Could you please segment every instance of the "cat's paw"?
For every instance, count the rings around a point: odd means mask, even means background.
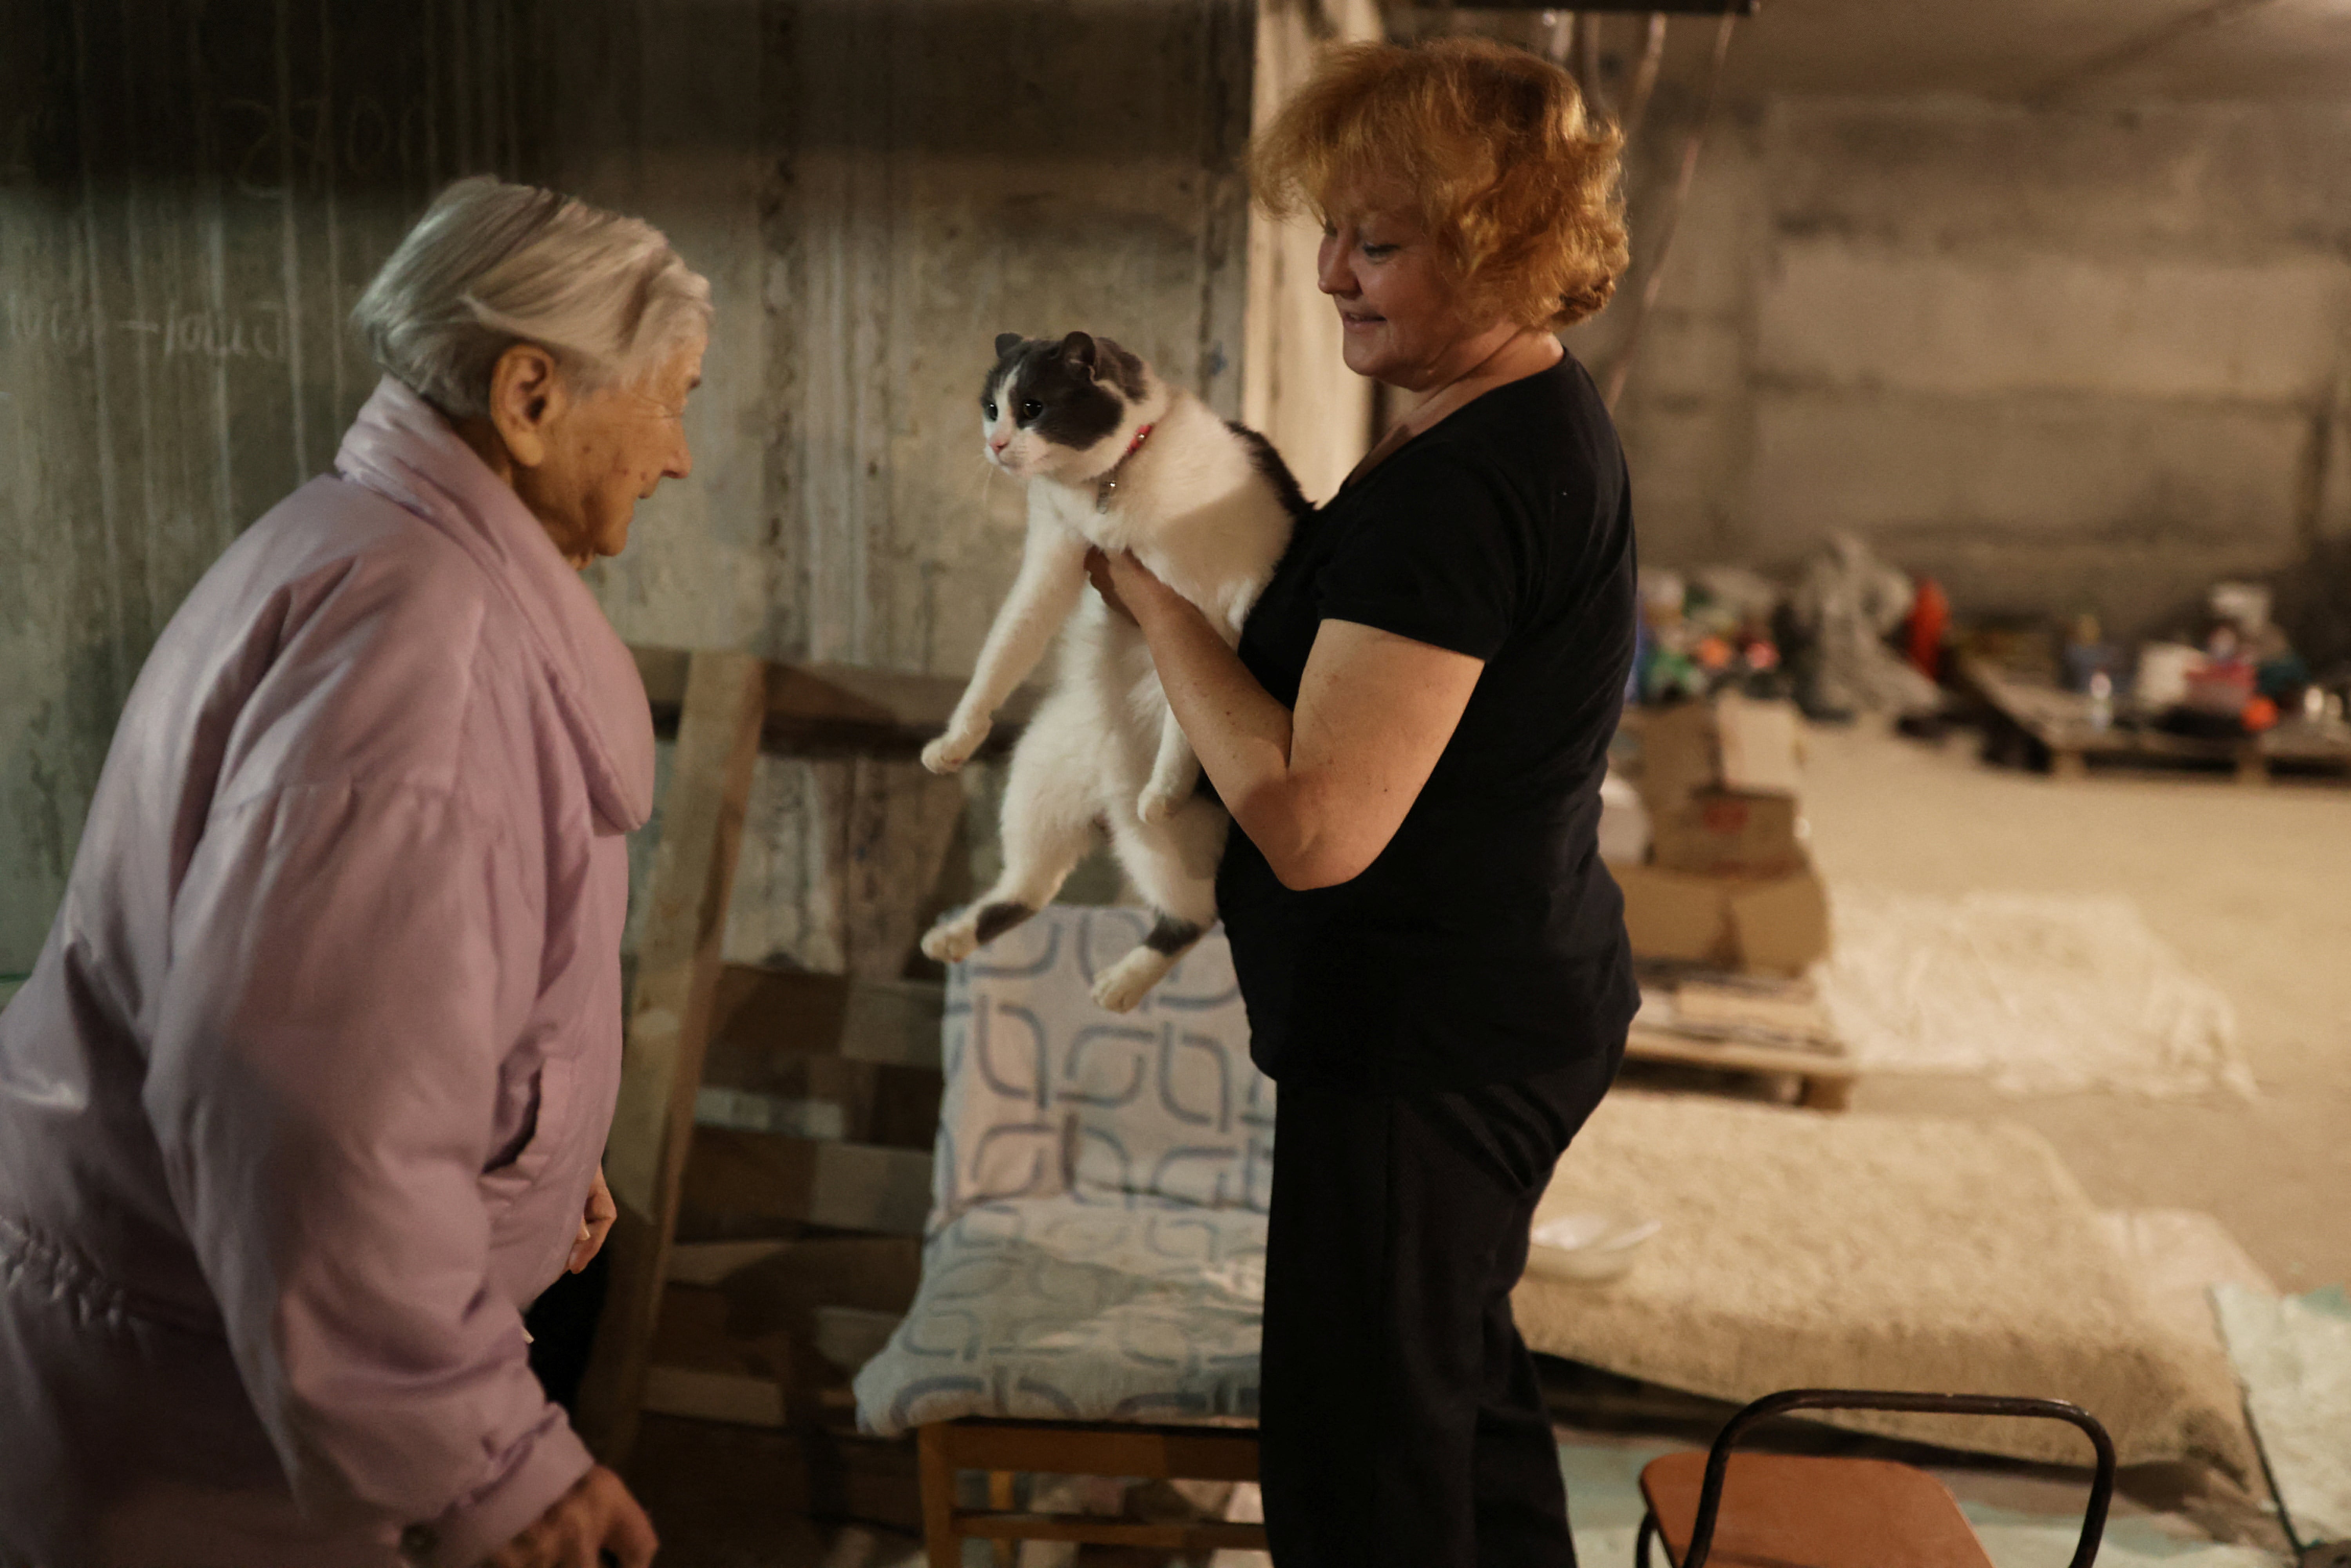
[[[1136,1008],[1152,988],[1167,973],[1172,965],[1161,956],[1148,948],[1137,948],[1097,978],[1092,989],[1092,999],[1102,1008],[1114,1013],[1126,1013]]]
[[[1109,1011],[1121,1014],[1132,1011],[1140,1002],[1150,988],[1148,983],[1136,984],[1130,978],[1123,978],[1114,970],[1099,977],[1092,988],[1092,997],[1097,1005]]]
[[[920,755],[925,768],[935,774],[946,775],[956,772],[974,755],[989,734],[992,725],[985,720],[976,726],[948,731],[925,745]]]
[[[942,920],[922,937],[919,946],[925,956],[940,963],[956,963],[967,956],[978,947],[977,910]]]
[[[1183,802],[1183,796],[1155,785],[1146,788],[1138,799],[1137,812],[1140,821],[1146,825],[1156,825],[1168,820]]]

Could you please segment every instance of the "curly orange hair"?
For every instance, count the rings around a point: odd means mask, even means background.
[[[1410,47],[1377,42],[1343,46],[1331,51],[1249,151],[1249,173],[1259,201],[1277,216],[1309,211],[1328,215],[1332,202],[1363,187],[1398,183],[1411,191],[1469,305],[1531,327],[1567,328],[1606,305],[1630,258],[1621,189],[1621,132],[1590,116],[1570,74],[1528,52],[1480,38],[1449,36]]]

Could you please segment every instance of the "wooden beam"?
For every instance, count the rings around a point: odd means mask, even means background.
[[[1656,1061],[1734,1071],[1792,1075],[1813,1081],[1850,1082],[1859,1075],[1859,1069],[1850,1058],[1816,1051],[1771,1047],[1728,1040],[1699,1040],[1635,1025],[1627,1034],[1626,1059]]]
[[[932,1155],[923,1151],[793,1138],[706,1126],[695,1136],[683,1178],[683,1214],[691,1233],[805,1225],[901,1236],[923,1235],[931,1200]]]
[[[764,1239],[672,1244],[667,1281],[712,1288],[722,1286],[730,1277],[789,1249],[792,1244],[786,1239]]]
[[[722,974],[716,998],[713,1040],[734,1054],[784,1050],[837,1055],[845,1060],[880,1065],[938,1070],[941,1065],[941,1028],[945,1007],[945,987],[935,982],[862,980],[848,977],[728,966]]]
[[[693,1111],[722,969],[722,941],[766,699],[766,665],[747,653],[697,653],[688,660],[672,777],[665,795],[631,1013],[624,1034],[622,1088],[607,1147],[606,1171],[620,1213],[606,1245],[611,1270],[607,1299],[580,1397],[579,1427],[603,1461],[618,1468],[634,1437],[647,1364],[647,1351],[660,1304],[692,1133]]]
[[[775,1380],[740,1373],[656,1365],[646,1370],[642,1403],[643,1412],[768,1428],[783,1428],[789,1424],[785,1391]]]
[[[847,665],[777,664],[768,664],[762,746],[770,752],[815,757],[912,758],[944,728],[967,683],[962,678]],[[659,728],[674,726],[684,697],[689,655],[674,648],[632,647]],[[1022,687],[999,713],[983,756],[1008,750],[1042,695],[1034,687]]]
[[[955,1523],[956,1467],[947,1455],[944,1438],[950,1428],[943,1424],[931,1424],[918,1428],[918,1465],[923,1530],[928,1568],[962,1568],[961,1539]]]
[[[987,1470],[993,1482],[1014,1472],[1254,1481],[1259,1476],[1255,1427],[1156,1427],[1121,1423],[1031,1422],[970,1419],[924,1425],[917,1432],[925,1545],[931,1568],[947,1568],[961,1562],[960,1544],[964,1539],[1056,1541],[1192,1552],[1225,1549],[1263,1551],[1267,1543],[1262,1524],[1218,1521],[1148,1522],[1013,1511],[1005,1506],[1005,1487],[991,1485],[992,1509],[964,1510],[955,1507],[956,1476],[962,1469]]]
[[[1263,1525],[1211,1520],[1147,1523],[1072,1515],[974,1511],[956,1512],[951,1528],[960,1535],[975,1539],[1046,1541],[1194,1552],[1225,1550],[1265,1551],[1268,1543]]]
[[[1147,1426],[1115,1423],[989,1421],[982,1419],[937,1424],[938,1444],[951,1464],[960,1468],[1053,1474],[1126,1476],[1252,1481],[1259,1478],[1257,1431],[1253,1427],[1235,1427]]]

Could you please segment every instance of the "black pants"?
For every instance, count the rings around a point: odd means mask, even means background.
[[[1508,1297],[1525,1267],[1531,1218],[1560,1155],[1607,1089],[1622,1051],[1532,1079],[1457,1092],[1366,1096],[1287,1083],[1279,1090],[1265,1305],[1261,1408],[1261,1474],[1270,1544],[1278,1568],[1574,1568],[1560,1464],[1531,1354],[1516,1329]]]

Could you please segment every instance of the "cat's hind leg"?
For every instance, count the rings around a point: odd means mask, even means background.
[[[1197,758],[1171,709],[1163,719],[1160,740],[1150,779],[1136,804],[1137,815],[1145,825],[1165,821],[1196,791],[1201,770]]]
[[[1032,916],[1049,903],[1095,841],[1097,807],[1090,783],[1095,770],[1090,745],[1071,705],[1049,702],[1023,736],[1013,755],[1002,805],[1001,840],[1006,866],[995,883],[972,904],[940,920],[920,941],[924,954],[940,962],[955,962]]]
[[[1092,994],[1098,1004],[1115,1013],[1132,1010],[1216,921],[1215,877],[1229,823],[1225,810],[1207,799],[1189,798],[1165,821],[1148,825],[1136,819],[1122,819],[1113,825],[1113,842],[1124,870],[1155,915],[1144,940],[1096,978]]]

